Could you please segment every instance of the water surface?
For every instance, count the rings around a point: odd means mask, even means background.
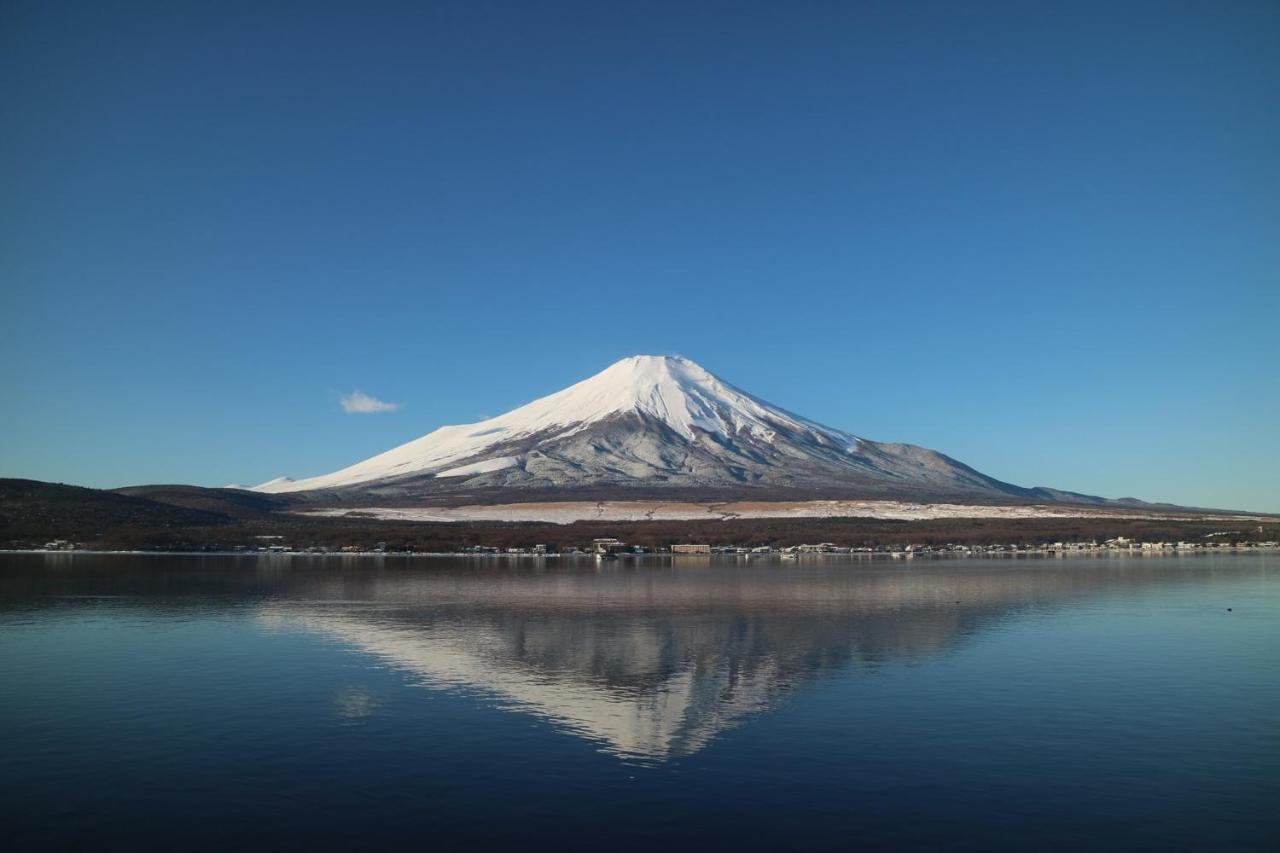
[[[1274,555],[913,561],[909,563],[850,559],[574,561],[376,558],[97,556],[0,556],[0,811],[19,848],[260,846],[345,850],[419,844],[652,850],[656,846],[739,848],[1273,850],[1280,839],[1280,558]]]

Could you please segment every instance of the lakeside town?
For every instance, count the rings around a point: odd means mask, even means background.
[[[567,524],[528,522],[401,522],[359,517],[329,518],[279,511],[277,503],[209,490],[174,487],[151,491],[149,498],[33,481],[0,480],[0,550],[31,552],[286,553],[555,556],[597,555],[606,558],[640,554],[777,554],[785,557],[806,554],[1012,554],[1187,551],[1262,546],[1280,540],[1280,517],[1259,515],[1228,517],[1189,512],[1166,517],[1119,511],[1102,515],[1025,518],[937,518],[908,521],[857,516],[830,518],[718,518],[632,521],[594,520]]]
[[[612,537],[593,538],[589,544],[558,548],[542,544],[525,547],[506,547],[475,545],[454,551],[423,551],[391,548],[383,541],[371,548],[354,545],[329,548],[319,546],[293,547],[280,535],[258,536],[256,545],[238,545],[226,550],[205,550],[196,553],[220,553],[256,555],[443,556],[530,557],[538,558],[589,557],[606,560],[653,555],[676,557],[708,557],[715,555],[746,557],[778,556],[784,559],[793,559],[802,555],[841,555],[901,558],[933,556],[993,556],[1096,554],[1100,552],[1153,555],[1172,553],[1257,551],[1280,550],[1280,542],[1212,538],[1237,535],[1232,532],[1208,534],[1206,542],[1174,541],[1149,542],[1117,537],[1103,541],[1059,542],[1035,544],[917,544],[847,547],[828,542],[778,547],[763,545],[753,547],[705,543],[683,543],[660,548],[633,545]],[[136,551],[116,552],[85,548],[83,544],[55,538],[41,548],[29,549],[28,553],[140,553]]]

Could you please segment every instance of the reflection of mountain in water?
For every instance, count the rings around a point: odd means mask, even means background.
[[[744,716],[767,708],[793,687],[833,671],[942,653],[985,625],[1022,610],[1044,607],[1109,589],[1200,577],[1184,565],[1173,571],[1108,561],[1063,567],[1043,564],[928,565],[905,569],[843,564],[791,569],[765,566],[537,574],[462,572],[343,574],[309,590],[310,603],[269,606],[263,617],[283,626],[300,626],[327,633],[422,677],[428,685],[477,689],[516,710],[535,714],[621,755],[656,760],[695,752]]]

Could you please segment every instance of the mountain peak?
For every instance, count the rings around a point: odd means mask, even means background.
[[[670,389],[704,386],[709,387],[719,382],[715,376],[694,362],[680,356],[635,355],[618,361],[602,371],[565,390],[564,394],[574,389],[626,393],[636,397],[649,397],[654,389],[660,389],[665,386]],[[620,405],[622,401],[612,401]]]
[[[638,367],[657,365],[664,366],[675,363],[693,363],[682,356],[676,355],[660,355],[639,354],[621,359],[610,366],[611,368],[623,365]]]
[[[667,355],[635,355],[618,361],[586,381],[599,380],[603,381],[626,382],[635,387],[660,384],[664,381],[703,381],[714,380],[714,376],[694,362],[681,356]]]
[[[597,374],[558,393],[529,405],[525,410],[545,402],[554,409],[554,417],[562,423],[591,423],[619,414],[636,412],[660,421],[686,439],[695,439],[699,432],[728,436],[745,430],[759,437],[770,437],[779,426],[806,431],[813,429],[832,432],[770,405],[725,382],[693,361],[680,356],[637,355],[619,361]]]

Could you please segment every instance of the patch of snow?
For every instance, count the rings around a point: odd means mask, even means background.
[[[528,503],[417,508],[335,508],[300,511],[307,515],[331,517],[355,516],[394,521],[453,521],[546,522],[566,524],[587,520],[612,521],[655,521],[787,518],[867,518],[908,521],[950,518],[1003,518],[1008,519],[1094,517],[1116,517],[1112,511],[1074,506],[929,504],[867,500],[831,500],[827,501],[714,503],[625,501]],[[1125,518],[1162,519],[1162,515],[1123,513]]]
[[[288,477],[281,476],[260,484],[251,488],[250,490],[267,493],[274,493],[292,491],[297,490],[293,488],[296,481]]]
[[[519,461],[517,457],[506,456],[490,459],[438,472],[435,477],[444,477],[465,476],[502,470],[516,465]]]

